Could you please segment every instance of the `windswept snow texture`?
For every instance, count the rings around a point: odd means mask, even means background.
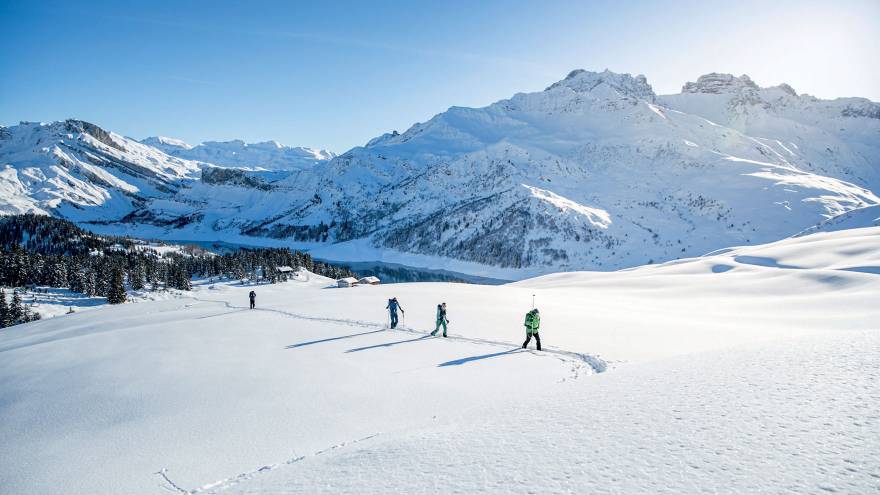
[[[424,283],[334,289],[331,280],[300,272],[296,280],[272,286],[200,285],[189,298],[106,307],[0,331],[0,471],[4,492],[37,494],[152,493],[588,493],[874,493],[880,479],[880,394],[876,385],[880,375],[880,305],[880,226],[809,235],[762,246],[735,248],[704,257],[610,273],[566,273],[500,286]],[[543,352],[521,349],[523,317],[534,296],[542,315]],[[450,338],[430,338],[436,303],[449,304]],[[400,330],[386,330],[385,301],[396,295],[406,311]],[[257,292],[257,310],[246,309],[248,291]]]
[[[304,147],[294,147],[283,145],[275,141],[269,141],[257,143],[246,143],[240,140],[221,142],[211,141],[192,146],[178,139],[159,136],[146,138],[140,142],[156,147],[169,155],[190,160],[205,162],[225,167],[244,168],[258,170],[291,171],[309,169],[320,163],[333,158],[335,154],[330,151]]]
[[[93,126],[68,133],[69,122],[37,127],[31,124],[1,129],[0,146],[0,189],[4,211],[42,211],[79,221],[101,221],[91,227],[106,233],[131,233],[167,239],[275,244],[311,249],[314,256],[343,261],[383,261],[511,280],[567,270],[611,270],[695,256],[730,245],[761,244],[794,235],[839,214],[880,204],[880,104],[859,98],[824,100],[796,93],[788,84],[763,89],[746,76],[707,73],[675,95],[657,96],[644,76],[578,70],[540,92],[520,94],[482,108],[453,107],[401,133],[388,133],[338,156],[308,148],[289,148],[273,143],[205,143],[195,147],[164,137],[144,141],[157,148],[121,146],[136,153],[124,162],[139,163],[142,148],[150,149],[163,174],[150,167],[147,184],[119,174],[132,168],[89,158],[119,151],[120,138]],[[168,184],[164,182],[168,168],[181,169]],[[63,160],[72,141],[78,153]]]

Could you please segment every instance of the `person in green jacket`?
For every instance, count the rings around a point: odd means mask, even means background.
[[[438,305],[437,308],[436,323],[435,330],[429,335],[435,336],[439,330],[442,324],[443,330],[442,337],[447,337],[447,325],[449,321],[446,317],[446,302]]]
[[[540,317],[538,309],[533,309],[526,314],[524,325],[525,325],[527,337],[522,346],[523,350],[527,347],[533,335],[539,352],[541,349],[541,343],[539,335]]]

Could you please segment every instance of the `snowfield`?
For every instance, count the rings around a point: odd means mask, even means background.
[[[419,283],[337,289],[330,280],[301,271],[297,280],[275,285],[199,284],[191,294],[175,299],[105,307],[0,330],[0,474],[4,493],[477,493],[877,493],[880,481],[880,226],[815,233],[766,245],[727,249],[702,257],[620,271],[560,273],[501,286]],[[534,296],[542,315],[543,352],[518,348],[524,338],[522,320]],[[437,302],[449,306],[450,338],[429,337]],[[388,331],[385,302],[396,295],[406,311],[402,329]],[[257,291],[257,310],[246,309],[250,289]]]

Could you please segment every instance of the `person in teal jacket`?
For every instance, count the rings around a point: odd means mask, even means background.
[[[435,330],[429,335],[435,336],[439,330],[442,324],[443,330],[442,337],[447,337],[447,325],[449,321],[446,317],[446,302],[438,305],[437,308],[436,323]]]
[[[541,343],[539,335],[540,317],[538,309],[533,309],[526,314],[524,325],[525,325],[527,337],[522,346],[523,350],[527,347],[533,335],[539,352],[541,349]]]

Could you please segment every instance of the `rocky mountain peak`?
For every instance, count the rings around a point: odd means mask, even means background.
[[[112,138],[109,132],[94,124],[85,121],[73,119],[69,119],[64,122],[65,130],[72,134],[76,134],[83,133],[91,136],[103,144],[124,152],[126,149],[119,143]]]
[[[602,85],[607,86],[626,96],[652,101],[657,97],[644,75],[633,76],[628,73],[616,73],[607,69],[601,72],[592,72],[581,69],[577,69],[569,73],[566,78],[549,86],[545,91],[550,91],[562,87],[566,87],[576,92],[591,92]]]
[[[760,89],[757,84],[753,82],[749,76],[744,74],[738,77],[731,74],[717,73],[712,72],[699,77],[696,82],[687,82],[682,89],[682,93],[709,93],[713,94],[730,93],[738,92],[751,89],[755,90]]]

